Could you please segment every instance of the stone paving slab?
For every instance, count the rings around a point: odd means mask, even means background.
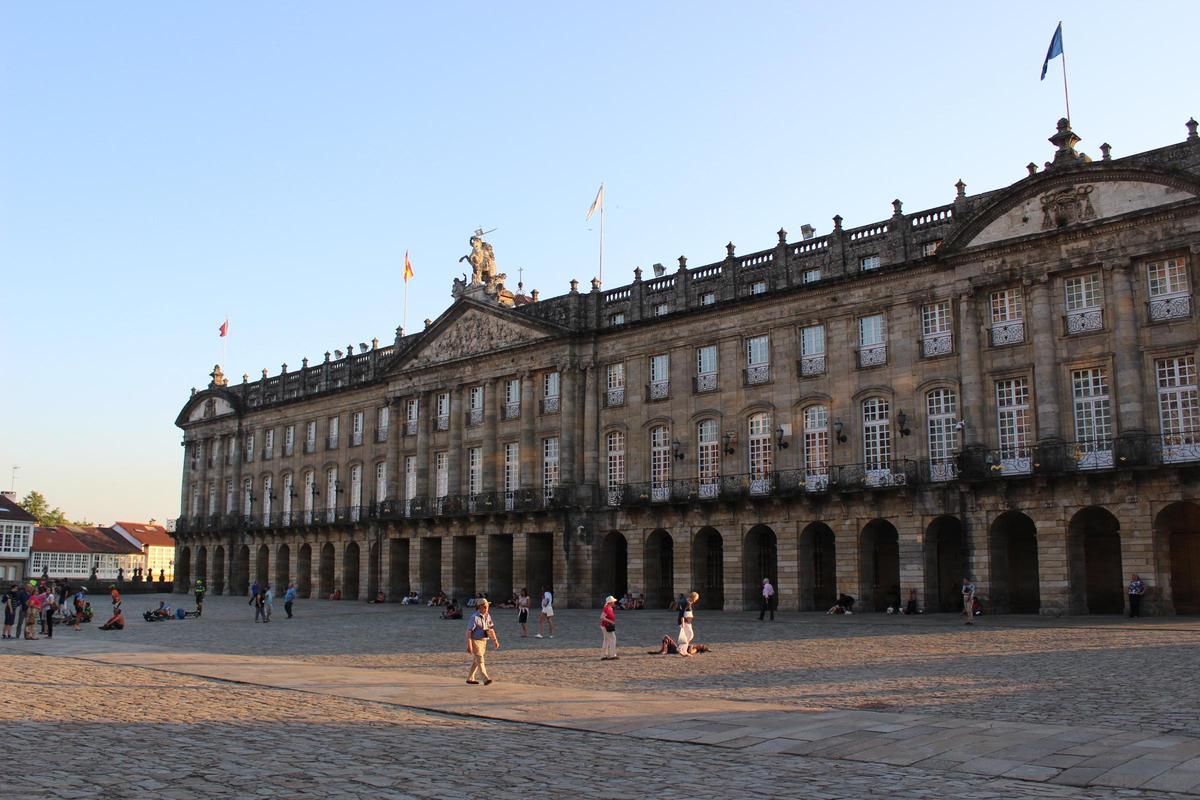
[[[95,663],[144,668],[235,683],[389,704],[431,712],[673,742],[687,742],[730,749],[939,770],[1031,782],[1130,789],[1143,787],[1174,792],[1200,794],[1200,739],[1098,728],[1078,730],[1056,725],[954,718],[942,715],[791,707],[782,712],[775,704],[713,700],[686,703],[652,694],[498,682],[488,687],[466,687],[460,676],[374,667],[350,667],[282,658],[168,650],[125,642],[79,639],[27,647],[25,652],[78,658]]]

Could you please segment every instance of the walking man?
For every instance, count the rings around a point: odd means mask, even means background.
[[[968,577],[963,577],[961,590],[963,602],[965,621],[965,625],[973,625],[973,613],[976,590],[975,585],[970,581]]]
[[[467,643],[467,651],[472,657],[472,665],[466,681],[467,684],[478,685],[477,677],[482,676],[484,686],[493,683],[486,669],[486,649],[488,641],[492,642],[494,648],[499,650],[500,646],[489,611],[491,606],[485,598],[477,604],[475,612],[472,616],[466,635]]]
[[[262,591],[263,596],[264,614],[264,622],[270,623],[273,607],[274,592],[273,588],[268,583]]]
[[[1129,610],[1129,618],[1140,618],[1140,605],[1142,597],[1146,590],[1145,584],[1136,573],[1131,576],[1131,581],[1128,586]]]
[[[255,607],[255,623],[265,620],[266,613],[265,604],[265,598],[262,591],[258,587],[256,581],[253,593],[249,602]]]
[[[554,638],[554,620],[553,595],[548,586],[543,586],[543,593],[541,603],[541,611],[539,617],[539,629],[535,638],[543,638],[543,626],[548,623],[549,631],[549,638]]]
[[[288,583],[284,596],[284,606],[286,614],[289,619],[293,618],[293,604],[296,597],[296,590],[293,583]]]
[[[759,620],[763,621],[765,615],[769,610],[771,621],[774,621],[775,603],[775,590],[770,582],[769,578],[763,578],[762,583],[762,588]]]

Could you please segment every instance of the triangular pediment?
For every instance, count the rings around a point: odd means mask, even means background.
[[[1194,199],[1198,193],[1196,183],[1190,177],[1137,168],[1121,168],[1094,163],[1077,169],[1049,172],[1023,182],[1000,194],[945,243],[943,250],[973,248],[1036,235],[1056,232],[1079,225],[1118,217]]]
[[[559,332],[547,325],[517,317],[515,313],[503,307],[492,307],[480,302],[465,299],[459,301],[423,333],[421,338],[395,365],[407,369],[420,368],[522,346],[552,337]]]

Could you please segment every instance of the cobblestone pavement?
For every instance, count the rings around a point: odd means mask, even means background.
[[[0,704],[12,763],[32,767],[8,771],[0,796],[55,788],[57,796],[277,796],[282,788],[292,797],[651,796],[671,791],[700,797],[749,796],[860,797],[883,788],[896,797],[1171,797],[1139,790],[1042,784],[903,766],[753,752],[440,715],[340,697],[232,684],[132,667],[103,666],[73,659],[15,655],[34,643],[4,642],[0,650],[0,692],[20,702]],[[982,720],[1104,725],[1136,732],[1200,733],[1193,676],[1200,626],[1184,619],[1148,620],[1136,626],[1101,620],[986,619],[967,629],[954,617],[901,618],[859,615],[848,618],[788,614],[772,626],[746,614],[702,614],[697,628],[715,652],[690,661],[643,655],[674,623],[669,611],[620,614],[621,661],[600,664],[595,611],[560,610],[555,640],[519,639],[510,611],[496,611],[504,648],[492,658],[493,672],[507,684],[559,686],[627,691],[677,700],[683,709],[715,698],[768,701],[791,707],[901,710]],[[243,599],[209,598],[204,619],[149,624],[133,617],[125,632],[63,631],[36,649],[52,654],[62,640],[159,646],[190,651],[280,657],[324,664],[373,665],[452,675],[464,672],[463,623],[438,620],[434,609],[302,601],[296,619],[255,626]],[[41,770],[47,736],[66,745],[53,767]],[[148,598],[130,597],[128,611],[157,603]]]

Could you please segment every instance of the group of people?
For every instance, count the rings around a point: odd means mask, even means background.
[[[12,584],[3,596],[4,617],[2,638],[6,640],[24,639],[37,640],[39,634],[52,639],[55,624],[67,624],[79,631],[81,623],[90,622],[93,615],[85,587],[72,588],[67,580],[55,581],[45,578],[21,584]]]
[[[270,584],[265,582],[261,586],[256,579],[251,587],[248,605],[252,605],[255,610],[255,622],[269,623],[272,617],[275,598],[274,588]],[[286,618],[291,619],[294,615],[293,610],[297,591],[293,583],[289,582],[283,594],[283,601]]]

